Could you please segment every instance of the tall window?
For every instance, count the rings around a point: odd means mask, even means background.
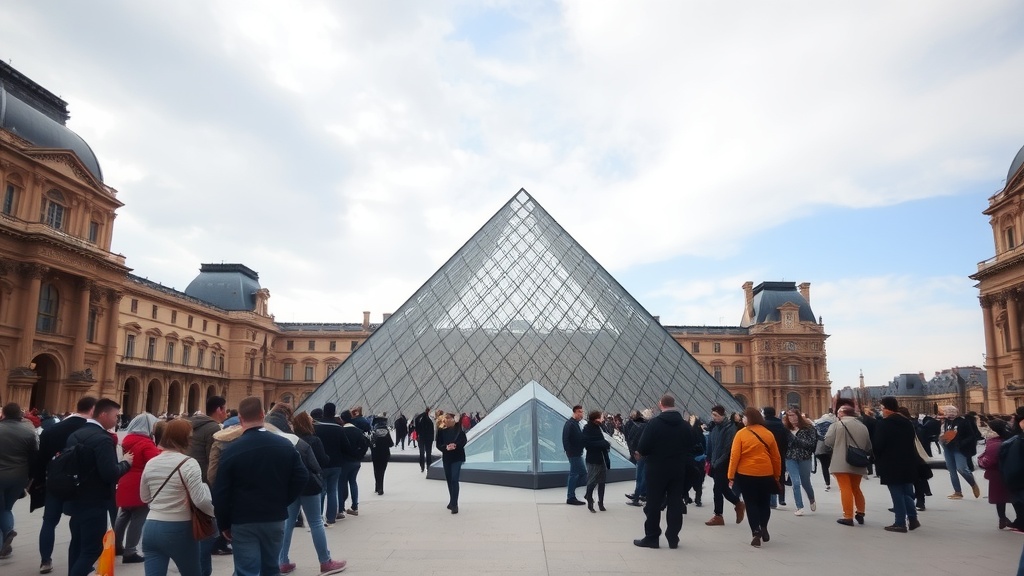
[[[175,342],[168,342],[166,349],[166,356],[165,361],[168,363],[174,363]]]
[[[201,368],[203,365],[204,361],[205,349],[201,348],[199,348],[197,354],[197,362],[196,366]]]
[[[91,221],[89,225],[88,236],[88,241],[95,244],[98,239],[100,226],[98,222]]]
[[[713,352],[716,353],[721,353],[721,343],[719,342],[714,342],[713,345]]]
[[[692,342],[691,345],[691,352],[695,354],[700,352],[700,342]]]
[[[86,340],[91,343],[95,342],[97,322],[98,318],[98,313],[96,309],[90,309],[88,317],[87,331],[87,335]]]
[[[738,354],[742,354],[743,352],[743,343],[736,343],[735,346],[735,353]]]
[[[156,338],[154,337],[149,337],[148,340],[147,354],[146,358],[151,361],[154,360],[155,356]]]
[[[294,341],[292,340],[287,340],[286,343],[286,350],[290,350],[288,351],[294,350]]]
[[[14,212],[16,196],[16,192],[17,190],[13,184],[7,184],[3,198],[2,211],[4,215],[12,215]]]
[[[187,326],[190,330],[193,327],[194,317],[190,315],[189,314],[187,321]]]
[[[283,369],[284,367],[283,378],[285,381],[289,381],[293,380],[293,364],[284,364]]]
[[[309,340],[308,343],[308,350],[311,351],[315,351],[315,340]]]
[[[716,381],[721,382],[722,380],[722,367],[717,365],[713,367],[713,369],[714,377]]]
[[[184,366],[188,366],[190,361],[191,351],[192,346],[185,344],[182,349],[182,359],[181,364]]]
[[[138,299],[132,299],[131,301],[131,305],[130,309],[132,313],[137,313],[138,311],[138,303],[139,303]]]
[[[336,351],[337,347],[337,342],[335,341],[330,341],[329,344],[329,350],[333,352],[334,351]]]
[[[133,358],[135,353],[135,344],[136,336],[133,334],[127,334],[126,341],[125,358]]]
[[[357,348],[359,344],[359,342],[358,340],[355,340],[351,341],[351,346],[350,350],[354,352]]]
[[[202,327],[203,332],[206,332],[207,330],[208,322],[205,318],[204,320],[203,318]]]
[[[1006,228],[1005,232],[1006,240],[1007,250],[1013,250],[1016,246],[1015,230],[1013,226]]]
[[[171,313],[171,323],[176,325],[177,311],[172,310]]]
[[[52,190],[44,196],[40,221],[57,230],[63,230],[67,211],[63,195],[58,190]]]
[[[46,283],[41,287],[38,306],[37,324],[36,329],[38,332],[53,333],[57,331],[57,320],[59,304],[59,295],[55,286],[51,283]]]
[[[158,315],[158,306],[154,304],[153,306],[152,304],[152,313],[151,315],[152,319],[157,319]]]
[[[787,377],[789,382],[794,382],[798,381],[799,374],[798,365],[786,365],[787,373]]]
[[[735,366],[735,383],[744,383],[744,366]]]
[[[314,366],[310,365],[305,365],[305,381],[313,381],[314,377]]]
[[[222,353],[219,357],[218,366],[218,370],[221,372],[225,371],[224,370],[224,356]]]

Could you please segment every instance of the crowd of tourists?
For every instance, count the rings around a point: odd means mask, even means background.
[[[796,517],[817,511],[813,473],[820,467],[826,492],[834,478],[839,489],[842,514],[835,522],[846,527],[864,526],[867,510],[861,482],[874,476],[890,490],[892,522],[881,527],[888,532],[906,533],[922,527],[918,513],[925,510],[930,489],[932,444],[943,454],[953,491],[947,499],[963,500],[962,479],[977,499],[982,493],[975,476],[975,455],[989,486],[988,501],[996,507],[997,528],[1024,531],[1024,437],[1021,432],[1024,407],[1011,416],[960,415],[954,406],[943,407],[941,415],[915,417],[893,397],[882,398],[879,411],[864,407],[859,411],[852,399],[839,398],[832,410],[813,421],[792,406],[778,417],[774,406],[728,414],[722,405],[713,406],[706,425],[695,414],[685,420],[672,395],[661,398],[657,416],[652,409],[634,410],[623,424],[608,430],[608,415],[600,410],[590,411],[583,426],[584,408],[578,404],[563,428],[563,447],[569,462],[566,504],[593,507],[596,489],[598,511],[606,511],[604,481],[607,473],[609,444],[602,433],[621,434],[637,471],[634,491],[626,495],[628,505],[645,508],[644,537],[633,541],[637,547],[659,548],[662,534],[671,549],[678,546],[684,508],[690,504],[701,507],[702,486],[707,476],[712,478],[713,512],[705,526],[725,526],[725,501],[732,505],[737,525],[746,519],[751,533],[751,546],[758,548],[771,539],[769,528],[772,511],[787,507],[786,494],[791,489]],[[577,488],[586,486],[584,501],[577,498]],[[1007,504],[1014,509],[1014,520],[1007,517]],[[661,528],[662,511],[666,516],[665,530]]]

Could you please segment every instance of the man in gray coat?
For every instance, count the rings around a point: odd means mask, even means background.
[[[9,403],[3,407],[0,423],[0,531],[2,531],[2,546],[0,546],[0,559],[9,558],[12,552],[12,542],[17,533],[14,529],[14,518],[12,510],[15,503],[23,494],[29,482],[30,467],[36,457],[37,449],[37,438],[31,427],[23,425],[22,410],[17,403]]]
[[[714,483],[713,490],[714,516],[704,524],[711,526],[720,526],[725,524],[723,516],[724,508],[724,500],[728,500],[734,507],[736,515],[736,523],[741,523],[745,515],[745,505],[729,486],[728,477],[728,471],[731,449],[737,429],[736,424],[726,417],[726,409],[720,405],[712,406],[711,425],[708,440],[710,451],[708,457],[710,464],[710,473]]]

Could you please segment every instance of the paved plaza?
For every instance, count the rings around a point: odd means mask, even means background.
[[[814,477],[818,511],[796,518],[791,494],[786,508],[772,511],[771,540],[760,549],[751,548],[747,523],[713,527],[703,525],[711,514],[711,481],[706,481],[703,508],[690,507],[684,522],[680,548],[651,550],[633,547],[632,540],[642,536],[642,510],[625,505],[624,493],[632,491],[632,483],[609,484],[605,512],[593,514],[583,507],[565,505],[565,488],[538,491],[463,483],[459,515],[448,513],[445,483],[424,478],[416,463],[393,462],[388,470],[384,497],[373,494],[372,466],[366,462],[360,473],[360,516],[343,519],[326,532],[334,558],[349,561],[348,573],[394,573],[402,576],[467,574],[482,575],[686,574],[829,575],[899,574],[962,575],[969,574],[1014,575],[1024,541],[1024,534],[998,529],[994,507],[986,501],[987,486],[982,479],[983,497],[952,501],[945,498],[951,491],[947,473],[939,469],[931,482],[935,497],[929,498],[920,529],[908,534],[887,533],[881,527],[893,523],[888,492],[875,478],[863,482],[868,507],[866,525],[846,528],[834,522],[841,515],[838,488],[825,493],[820,473]],[[0,561],[0,576],[38,574],[37,537],[42,510],[29,515],[25,498],[15,506],[17,531],[12,558]],[[292,559],[297,565],[296,576],[317,575],[317,562],[308,532],[298,528],[293,539]],[[58,527],[53,574],[67,574],[68,517]],[[214,557],[214,575],[231,575],[231,557]],[[117,576],[143,576],[143,564],[117,565]]]

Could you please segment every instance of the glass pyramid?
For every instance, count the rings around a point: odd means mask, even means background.
[[[634,408],[655,407],[662,393],[672,393],[683,410],[704,415],[718,402],[730,410],[741,410],[741,405],[524,190],[519,191],[300,405],[308,411],[330,401],[343,408],[359,404],[371,413],[417,413],[428,407],[454,412],[490,412],[528,382],[537,381],[568,405],[581,404],[588,411],[594,409],[625,413]]]
[[[563,426],[572,415],[572,409],[533,380],[496,408],[467,433],[466,458],[461,474],[462,481],[537,489],[565,486],[569,467],[561,442]],[[608,482],[634,480],[636,467],[629,461],[628,451],[624,445],[606,434],[613,448],[610,453],[611,467],[608,472]],[[429,479],[445,479],[441,461],[437,459],[426,473]]]

